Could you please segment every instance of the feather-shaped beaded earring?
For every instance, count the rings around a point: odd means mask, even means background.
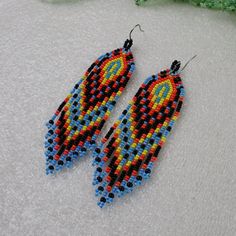
[[[119,197],[132,191],[134,187],[141,184],[143,179],[149,178],[153,167],[153,163],[157,160],[159,152],[164,144],[167,136],[171,130],[180,113],[184,98],[184,88],[180,76],[180,72],[184,69],[187,64],[179,71],[181,63],[175,60],[172,64],[170,68],[148,78],[141,86],[136,94],[131,101],[128,106],[122,113],[119,119],[115,122],[94,152],[94,161],[93,163],[96,167],[93,182],[94,185],[99,185],[96,190],[96,196],[100,196],[98,204],[101,208],[107,203],[111,203],[116,195]]]
[[[85,155],[86,151],[95,147],[95,142],[118,99],[123,91],[135,68],[133,56],[130,49],[133,43],[131,36],[132,32],[138,26],[141,32],[143,31],[138,23],[130,32],[129,37],[125,42],[123,47],[112,51],[101,56],[91,65],[82,78],[74,87],[70,93],[61,104],[47,124],[48,130],[45,139],[46,172],[47,174],[62,170],[65,167],[71,167],[74,160]]]

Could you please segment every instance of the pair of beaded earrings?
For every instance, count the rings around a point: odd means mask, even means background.
[[[93,152],[93,164],[96,168],[93,179],[93,184],[98,186],[96,190],[96,196],[99,196],[98,206],[102,207],[107,203],[111,203],[116,195],[119,197],[132,191],[134,187],[140,185],[144,179],[149,178],[154,164],[158,157],[160,151],[165,142],[167,137],[180,113],[184,97],[184,88],[180,76],[180,62],[175,60],[169,69],[163,71],[146,79],[119,118],[110,129],[98,145],[96,142],[102,129],[133,73],[135,69],[134,59],[131,50],[133,42],[131,35],[137,25],[142,32],[141,26],[138,24],[130,31],[129,38],[125,42],[123,47],[112,51],[101,56],[90,66],[84,75],[61,104],[47,124],[48,131],[45,137],[46,174],[50,174],[60,171],[66,167],[71,167],[75,161],[84,156],[89,150]]]

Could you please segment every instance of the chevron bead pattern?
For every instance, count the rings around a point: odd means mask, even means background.
[[[124,46],[100,57],[94,62],[86,72],[83,77],[74,87],[70,93],[61,104],[55,112],[51,120],[47,123],[48,131],[45,137],[46,175],[61,170],[65,167],[71,167],[74,161],[80,157],[84,156],[87,151],[92,149],[95,145],[95,142],[118,99],[123,91],[135,68],[133,57],[130,49]]]
[[[123,112],[118,120],[114,124],[94,152],[94,164],[96,168],[94,175],[93,184],[98,186],[96,190],[96,196],[99,196],[98,206],[102,207],[106,204],[112,202],[115,196],[120,197],[127,193],[131,192],[135,186],[141,185],[142,181],[150,177],[154,163],[157,159],[160,151],[166,141],[166,139],[180,113],[184,97],[184,90],[180,76],[178,72],[181,62],[173,61],[171,68],[150,77],[144,82],[128,106]]]

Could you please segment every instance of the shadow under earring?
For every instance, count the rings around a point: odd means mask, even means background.
[[[94,148],[96,140],[117,101],[129,80],[135,68],[133,56],[130,48],[133,42],[131,34],[137,25],[142,32],[142,29],[138,23],[131,31],[129,37],[125,42],[123,47],[112,51],[101,56],[91,65],[80,80],[74,87],[70,93],[61,104],[47,124],[48,131],[45,137],[46,175],[61,170],[65,167],[71,167],[74,160],[85,155],[86,151]]]
[[[184,98],[184,88],[180,77],[180,73],[187,64],[179,71],[181,63],[175,60],[172,64],[170,68],[148,78],[141,86],[138,91],[120,117],[114,124],[94,152],[94,160],[93,164],[97,166],[94,175],[93,184],[98,186],[96,190],[96,196],[100,196],[98,204],[101,208],[107,203],[111,203],[116,195],[120,197],[127,193],[131,192],[135,186],[141,185],[143,179],[148,179],[151,174],[154,162],[157,161],[158,155],[166,140],[167,136],[171,130],[180,113]]]

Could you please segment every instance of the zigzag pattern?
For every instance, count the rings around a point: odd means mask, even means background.
[[[70,93],[61,104],[47,124],[48,130],[45,139],[46,173],[48,174],[61,170],[65,167],[71,167],[74,161],[80,157],[84,156],[87,150],[94,148],[96,140],[102,128],[109,117],[112,110],[130,78],[135,68],[133,56],[129,48],[123,47],[101,56],[92,64],[83,77],[74,87]]]
[[[96,195],[101,197],[98,204],[101,208],[107,203],[112,202],[115,196],[119,197],[132,191],[134,187],[141,184],[143,179],[149,178],[155,161],[157,160],[159,153],[165,142],[167,137],[179,115],[182,105],[184,97],[184,90],[181,79],[178,73],[180,62],[174,61],[170,69],[161,72],[148,78],[142,85],[128,106],[123,112],[119,119],[116,121],[107,134],[102,140],[101,144],[95,149],[94,156],[94,160],[93,164],[97,166],[94,176],[93,185],[99,185],[96,190]]]

